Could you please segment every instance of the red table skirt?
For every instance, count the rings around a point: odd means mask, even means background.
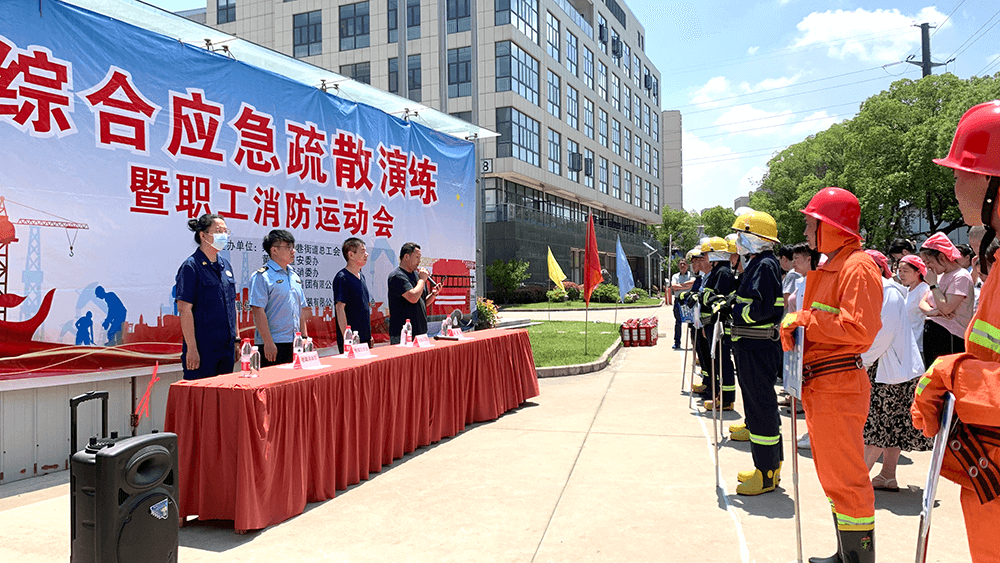
[[[164,430],[178,434],[179,478],[178,504],[181,518],[195,514],[201,519],[232,519],[236,530],[261,529],[301,513],[307,503],[326,500],[413,450],[459,433],[470,423],[494,419],[540,393],[527,331],[490,330],[472,333],[473,341],[436,341],[434,349],[406,349],[393,346],[374,348],[375,360],[323,359],[324,371],[267,368],[255,379],[238,378],[236,374],[193,381],[180,381],[170,386]]]

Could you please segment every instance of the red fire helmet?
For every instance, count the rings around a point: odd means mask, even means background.
[[[802,213],[838,228],[862,239],[859,231],[860,205],[856,196],[847,190],[837,187],[828,187],[820,190],[810,201]]]
[[[947,157],[943,159],[933,159],[937,164],[954,169],[991,176],[1000,176],[1000,100],[993,101],[977,105],[968,110],[960,120]]]

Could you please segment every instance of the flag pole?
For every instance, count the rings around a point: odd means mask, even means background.
[[[548,320],[551,321],[551,300],[547,299],[546,299],[548,302]]]
[[[585,355],[589,354],[588,342],[589,322],[589,299],[586,304],[585,311]]]

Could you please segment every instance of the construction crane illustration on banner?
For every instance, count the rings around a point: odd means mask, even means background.
[[[0,195],[0,320],[7,321],[7,309],[23,304],[22,316],[32,316],[41,304],[41,289],[43,274],[41,267],[41,243],[40,228],[44,227],[65,229],[69,247],[69,257],[74,256],[73,249],[79,230],[89,230],[89,224],[74,222],[55,215],[5,198]],[[8,289],[9,263],[9,245],[19,241],[14,225],[29,226],[28,243],[25,268],[22,274],[22,280],[25,285],[25,295],[21,297],[9,294]],[[6,208],[8,202],[55,219],[39,219],[21,218],[11,221]]]

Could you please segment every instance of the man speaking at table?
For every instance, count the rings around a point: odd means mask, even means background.
[[[390,317],[390,344],[399,344],[401,331],[407,319],[410,320],[414,336],[427,333],[427,307],[432,304],[440,291],[440,285],[435,283],[433,290],[428,290],[429,272],[420,266],[421,254],[420,245],[409,241],[400,248],[399,267],[388,276],[388,302]]]

